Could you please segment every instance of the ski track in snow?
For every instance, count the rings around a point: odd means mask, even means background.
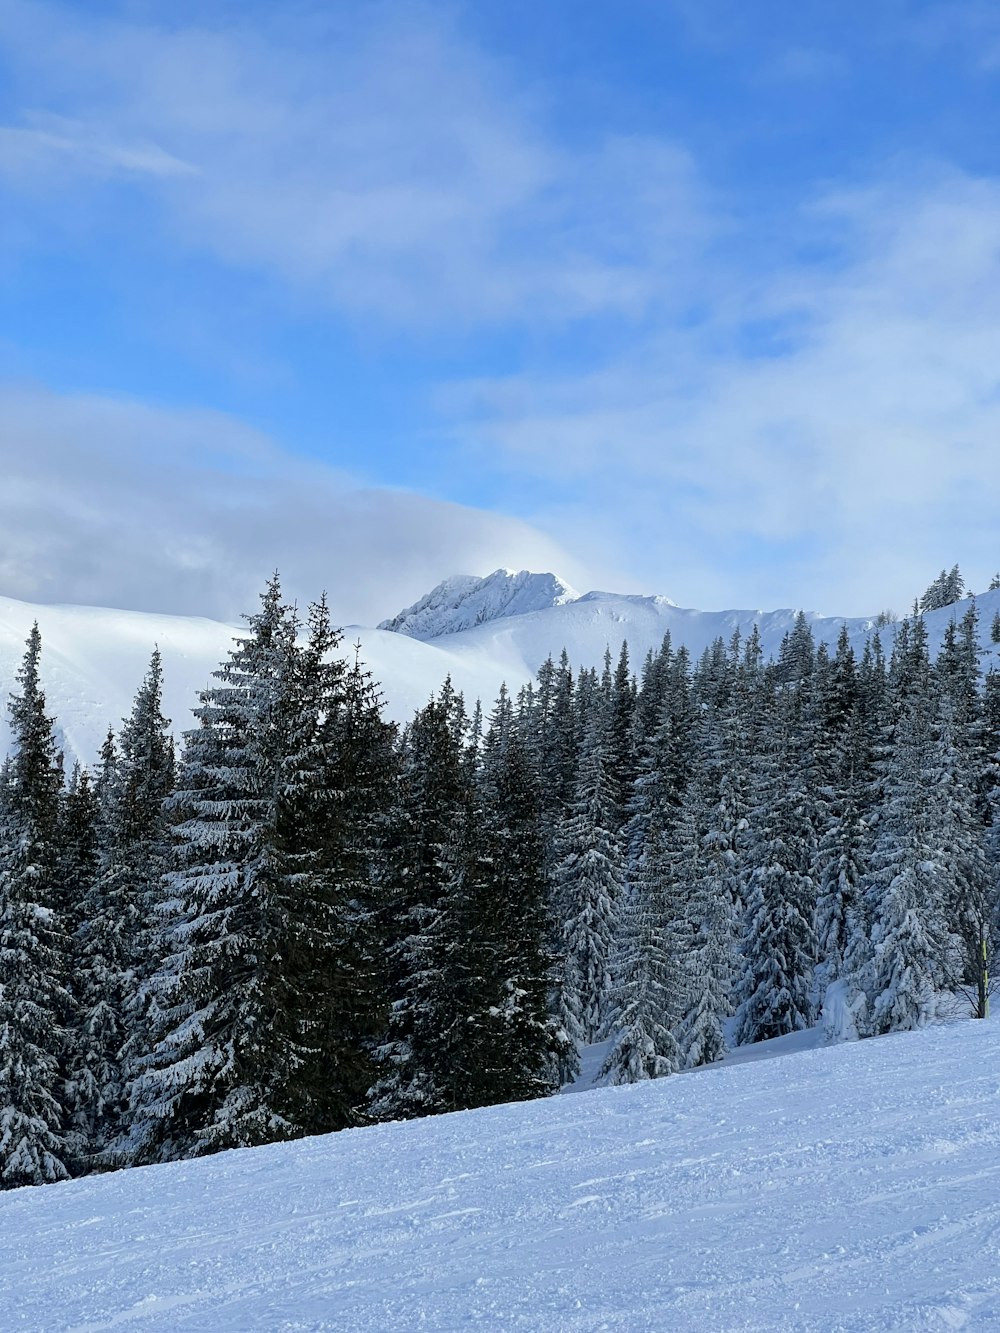
[[[0,1195],[0,1327],[4,1330],[160,1330],[221,1333],[251,1330],[574,1330],[943,1330],[1000,1328],[1000,1024],[965,1022],[922,1032],[797,1053],[639,1085],[392,1125]]]

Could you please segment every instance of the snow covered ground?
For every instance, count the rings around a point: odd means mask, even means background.
[[[362,656],[383,688],[387,717],[403,723],[437,691],[448,674],[470,702],[480,697],[488,708],[504,681],[513,691],[533,677],[546,657],[567,649],[573,667],[600,666],[607,648],[615,658],[626,639],[635,670],[670,630],[675,647],[685,644],[695,659],[720,636],[727,642],[737,628],[744,637],[757,624],[765,656],[775,655],[796,617],[792,610],[705,612],[678,607],[667,598],[593,592],[578,596],[556,575],[501,571],[482,579],[461,576],[447,580],[416,605],[374,629],[351,626],[345,630],[344,651],[360,640]],[[156,643],[163,653],[165,710],[178,734],[193,724],[191,712],[212,671],[226,656],[238,627],[205,619],[72,606],[37,606],[0,597],[0,756],[8,744],[5,697],[13,687],[31,625],[37,618],[44,643],[41,670],[49,707],[59,721],[67,754],[89,764],[95,759],[109,724],[117,728],[129,709]],[[998,656],[988,631],[1000,603],[1000,590],[979,597],[980,625],[985,667]],[[926,616],[931,652],[936,652],[949,621],[964,614],[964,602]],[[808,616],[817,640],[834,646],[844,620],[839,617]],[[846,621],[856,649],[860,650],[871,628],[870,619]],[[883,631],[884,646],[891,649],[892,627]]]
[[[787,1055],[639,1085],[376,1128],[0,1195],[0,1329],[244,1332],[248,1330],[543,1330],[907,1330],[1000,1329],[1000,1023],[968,1023]]]

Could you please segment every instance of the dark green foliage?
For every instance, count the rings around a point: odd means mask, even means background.
[[[167,881],[174,898],[165,962],[150,986],[160,1025],[149,1055],[131,1085],[133,1124],[129,1150],[137,1160],[162,1159],[338,1128],[359,1121],[372,1072],[370,1049],[381,1027],[381,965],[372,935],[374,905],[369,864],[390,771],[388,756],[389,730],[378,718],[377,701],[360,664],[351,669],[331,653],[339,642],[323,603],[312,609],[307,646],[296,646],[297,621],[274,579],[262,598],[262,606],[197,710],[201,728],[189,733],[173,808],[177,818],[177,866]]]
[[[605,1040],[603,1075],[612,1082],[651,1078],[719,1059],[727,1041],[762,1041],[822,1020],[832,1036],[865,1035],[932,1021],[945,998],[974,983],[983,939],[999,935],[996,881],[1000,842],[1000,685],[980,675],[976,605],[946,629],[934,662],[921,616],[891,626],[890,662],[875,631],[858,656],[845,628],[833,652],[814,644],[807,617],[798,614],[775,662],[764,663],[757,631],[712,643],[693,668],[685,648],[649,653],[636,686],[626,650],[574,675],[565,652],[513,698],[503,689],[486,727],[447,683],[399,736],[382,720],[377,689],[357,657],[345,659],[322,600],[302,624],[274,581],[200,703],[176,773],[156,654],[117,741],[110,735],[93,776],[77,768],[67,790],[38,679],[39,639],[34,632],[11,709],[15,744],[0,778],[0,1178],[26,1184],[121,1164],[167,1160],[395,1117],[463,1109],[546,1094],[576,1072],[583,1048]]]
[[[63,781],[62,766],[39,680],[40,638],[37,625],[32,630],[18,680],[20,691],[11,696],[9,708],[13,746],[0,789],[0,1180],[6,1187],[44,1183],[65,1178],[72,1163],[72,1147],[66,1132],[65,1090],[61,1079],[67,1050],[66,1030],[72,1015],[72,1002],[67,989],[68,940],[60,899],[60,810]]]

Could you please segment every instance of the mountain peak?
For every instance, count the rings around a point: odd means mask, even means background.
[[[550,572],[515,571],[502,568],[485,577],[456,575],[444,580],[416,603],[379,624],[378,628],[426,641],[499,619],[548,609],[578,600],[578,594],[559,576]]]

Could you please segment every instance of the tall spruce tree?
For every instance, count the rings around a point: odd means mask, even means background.
[[[757,1042],[808,1027],[812,1019],[812,993],[815,946],[813,931],[815,891],[810,872],[813,859],[814,837],[811,808],[801,763],[800,702],[785,686],[776,703],[776,732],[759,761],[757,790],[747,862],[749,872],[743,942],[744,970],[739,989],[736,1035],[738,1044]]]
[[[384,881],[387,900],[385,934],[389,944],[390,1006],[387,1035],[381,1051],[382,1076],[373,1091],[373,1113],[383,1118],[399,1118],[448,1110],[445,1034],[452,1017],[453,1000],[446,988],[448,958],[441,926],[454,871],[455,850],[471,796],[465,752],[468,724],[462,700],[448,680],[438,696],[417,713],[402,740],[399,783],[386,850]]]
[[[453,999],[453,1013],[442,1034],[448,1061],[440,1079],[449,1110],[543,1096],[558,1086],[558,1073],[566,1062],[566,1036],[547,1010],[554,962],[545,945],[550,936],[539,781],[515,722],[509,695],[502,689],[483,743],[478,775],[450,855],[450,884],[437,927],[435,947],[447,959],[446,986]]]
[[[369,1119],[368,1094],[377,1071],[376,1051],[385,1034],[387,1001],[382,864],[393,788],[396,780],[395,727],[382,719],[379,688],[360,658],[359,644],[349,665],[337,655],[341,634],[332,626],[324,597],[309,610],[308,644],[295,655],[293,717],[279,800],[281,842],[287,879],[283,895],[290,966],[285,969],[290,1046],[295,1052],[297,1073],[288,1091],[288,1106],[296,1124],[306,1133],[330,1132]]]
[[[683,1014],[684,996],[677,958],[677,937],[681,915],[676,899],[672,845],[664,822],[669,818],[671,830],[677,819],[659,807],[650,813],[638,858],[630,868],[622,916],[622,926],[615,954],[616,1010],[612,1044],[600,1074],[611,1083],[629,1083],[666,1076],[680,1069],[684,1059],[674,1034]]]
[[[925,627],[919,615],[898,632],[889,677],[892,723],[890,741],[883,746],[880,764],[877,830],[865,892],[865,933],[851,951],[855,987],[867,1003],[856,1010],[859,1036],[923,1026],[936,1012],[936,989],[941,979],[947,945],[942,876],[928,839],[928,786],[932,768],[933,722],[932,680]]]
[[[174,785],[174,750],[162,708],[162,660],[156,648],[117,743],[109,736],[104,749],[97,788],[101,837],[100,865],[86,900],[86,923],[80,939],[80,987],[81,1077],[89,1091],[84,1106],[88,1155],[95,1165],[116,1165],[130,1124],[126,1084],[136,1075],[156,1032],[159,1020],[149,984],[162,958],[162,880],[167,869],[170,844],[166,804]]]
[[[63,782],[62,766],[39,678],[41,639],[36,623],[27,642],[27,650],[17,678],[21,690],[11,696],[9,707],[13,751],[0,795],[0,1181],[6,1188],[66,1179],[73,1151],[66,1134],[63,1076],[72,1003],[66,985],[68,939],[59,906],[60,810]]]
[[[60,909],[68,938],[69,988],[73,1001],[72,1018],[64,1054],[66,1127],[74,1175],[85,1172],[94,1165],[94,1109],[102,1105],[100,1086],[94,1077],[94,1044],[89,1011],[88,947],[92,933],[92,900],[99,875],[103,833],[100,797],[87,771],[76,763],[63,801],[60,836],[61,854],[58,874]]]
[[[557,835],[554,900],[562,925],[560,942],[561,972],[557,988],[560,1021],[576,1048],[601,1040],[607,1035],[613,1000],[612,955],[623,891],[623,858],[615,828],[620,793],[606,761],[606,743],[615,735],[612,729],[593,727],[585,739],[579,765],[576,796]]]
[[[724,1020],[731,1014],[738,963],[739,926],[742,916],[741,860],[747,827],[743,756],[738,722],[727,701],[719,718],[708,709],[702,719],[699,763],[685,796],[678,851],[690,888],[685,901],[689,937],[681,963],[687,976],[686,1010],[678,1038],[687,1068],[717,1061],[725,1051]]]
[[[378,960],[370,936],[374,908],[367,870],[377,813],[368,807],[383,775],[373,776],[368,746],[387,741],[365,673],[331,656],[339,640],[322,602],[312,610],[308,648],[296,647],[297,617],[283,602],[276,576],[262,596],[262,605],[195,711],[201,725],[188,734],[173,807],[176,815],[177,867],[167,879],[175,901],[170,950],[154,987],[163,1023],[156,1043],[131,1087],[133,1158],[163,1160],[341,1127],[359,1119],[372,1077],[371,1049],[382,1020],[376,978]]]

